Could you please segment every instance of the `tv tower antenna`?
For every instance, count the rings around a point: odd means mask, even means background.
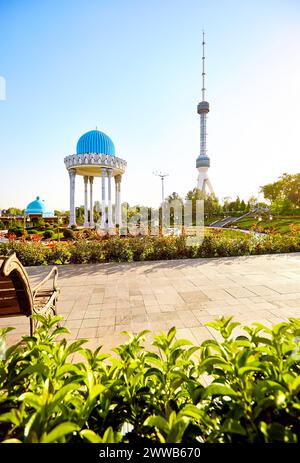
[[[205,89],[206,91],[205,84],[205,74],[206,76],[205,69],[205,33],[203,30],[202,37],[202,101],[205,101]]]

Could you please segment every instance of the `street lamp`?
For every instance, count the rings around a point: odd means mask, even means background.
[[[161,189],[162,195],[162,223],[161,221],[162,228],[163,230],[164,212],[164,178],[167,176],[169,176],[169,174],[156,171],[154,171],[153,174],[161,178],[161,185],[162,191]]]
[[[169,174],[156,171],[152,173],[156,176],[157,176],[161,178],[162,188],[162,204],[164,201],[164,178],[167,176],[169,176]]]

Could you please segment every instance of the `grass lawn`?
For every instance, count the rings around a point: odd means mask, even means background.
[[[221,228],[219,229],[206,229],[206,233],[214,234],[218,234],[228,238],[235,239],[242,238],[246,239],[250,237],[252,235],[239,231],[240,230],[236,230]]]
[[[232,226],[237,226],[238,228],[250,230],[255,225],[260,227],[264,230],[265,229],[270,229],[273,231],[278,232],[283,234],[290,233],[291,231],[290,225],[293,224],[300,230],[300,216],[282,216],[280,217],[274,217],[272,221],[268,218],[263,218],[263,220],[259,222],[257,218],[251,217],[247,217],[238,221],[233,223]]]

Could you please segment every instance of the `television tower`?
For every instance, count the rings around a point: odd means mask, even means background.
[[[202,100],[197,107],[197,111],[200,116],[200,153],[196,161],[196,167],[199,172],[197,184],[197,188],[201,190],[205,193],[207,190],[211,193],[213,193],[212,185],[211,184],[207,173],[210,166],[210,159],[207,154],[206,141],[206,124],[207,114],[209,111],[209,103],[205,99],[205,90],[206,92],[205,83],[205,34],[203,31],[202,50]]]

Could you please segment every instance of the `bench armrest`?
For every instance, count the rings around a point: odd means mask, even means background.
[[[32,289],[33,297],[35,297],[40,288],[50,279],[53,278],[53,291],[58,291],[59,289],[57,285],[58,275],[58,271],[57,267],[53,267],[46,277],[38,284]]]

